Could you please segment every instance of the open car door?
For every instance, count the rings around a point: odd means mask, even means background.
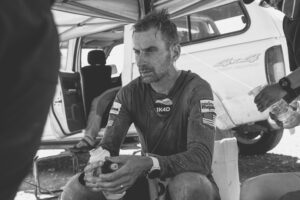
[[[59,73],[58,82],[55,95],[52,103],[50,107],[50,118],[51,126],[56,137],[60,138],[74,134],[80,132],[85,128],[86,119],[85,116],[83,102],[81,86],[80,74],[77,72],[74,73],[72,69],[74,65],[73,60],[67,58],[73,55],[75,52],[76,39],[65,42],[61,42],[60,48],[61,54],[61,68]]]

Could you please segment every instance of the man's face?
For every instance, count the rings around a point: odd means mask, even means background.
[[[148,83],[152,83],[160,81],[163,77],[167,75],[171,67],[173,67],[173,61],[172,56],[174,53],[171,49],[167,47],[165,42],[162,37],[161,32],[153,28],[150,29],[150,30],[142,32],[135,32],[133,35],[133,41],[135,56],[138,68],[143,82]]]

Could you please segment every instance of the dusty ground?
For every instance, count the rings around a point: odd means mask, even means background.
[[[300,128],[295,134],[291,135],[287,132],[285,133],[283,138],[277,147],[268,153],[263,155],[249,156],[239,156],[239,168],[240,182],[242,183],[248,178],[259,175],[264,173],[279,172],[287,172],[300,171],[300,161],[299,163],[300,155],[300,139]],[[73,173],[72,168],[72,164],[69,158],[62,158],[48,161],[41,162],[39,166],[41,187],[48,190],[60,189],[67,181]],[[20,191],[24,191],[27,193],[34,193],[34,185],[33,187],[34,180],[32,174],[29,174],[20,187]],[[79,159],[80,169],[82,170],[87,160],[88,155],[84,154],[80,154]],[[23,199],[19,197],[15,200],[29,200],[29,198],[23,198]]]

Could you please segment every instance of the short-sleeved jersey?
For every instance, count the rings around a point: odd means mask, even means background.
[[[107,130],[101,143],[102,147],[108,149],[113,155],[117,155],[121,144],[126,134],[131,123],[133,122],[139,134],[143,153],[148,153],[158,158],[161,169],[161,177],[168,177],[173,176],[182,172],[190,171],[197,172],[207,175],[211,173],[211,166],[213,150],[215,126],[214,124],[215,114],[212,91],[209,84],[197,75],[188,71],[182,71],[168,95],[158,94],[152,89],[150,84],[143,83],[140,78],[135,79],[129,84],[120,90],[110,111],[110,116],[107,126]]]

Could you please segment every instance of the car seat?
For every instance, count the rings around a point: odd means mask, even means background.
[[[93,50],[88,53],[88,62],[90,65],[82,67],[81,69],[81,73],[83,86],[84,97],[86,116],[87,116],[90,110],[92,100],[96,97],[98,96],[111,87],[111,72],[112,70],[110,66],[106,65],[106,60],[105,53],[101,50]]]

